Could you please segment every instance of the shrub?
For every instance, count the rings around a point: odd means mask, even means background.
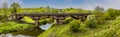
[[[0,13],[0,21],[6,20],[4,19],[7,18],[5,15],[1,15]]]
[[[119,33],[120,29],[120,17],[119,17],[115,19],[112,24],[110,24],[109,28],[104,29],[98,32],[95,32],[94,36],[97,37],[119,37],[120,35],[120,31]]]
[[[35,21],[30,18],[26,16],[22,19],[22,20],[29,23],[35,23],[33,22]]]
[[[94,36],[95,37],[113,37],[114,33],[115,35],[116,30],[114,29],[113,29],[109,28],[111,29],[106,29],[99,32],[96,32]]]
[[[108,9],[105,14],[104,17],[104,19],[109,20],[113,20],[118,16],[120,15],[120,10],[112,9]]]
[[[93,15],[89,15],[85,21],[86,26],[92,28],[94,28],[96,26],[97,22],[96,17]]]
[[[49,22],[51,22],[52,19],[48,18],[40,20],[39,19],[40,24],[45,24]]]
[[[0,24],[0,33],[6,32],[4,33],[8,32],[20,30],[24,30],[25,29],[34,27],[34,25],[23,24],[12,22],[4,22],[6,23]]]
[[[69,23],[70,25],[70,31],[74,32],[78,32],[80,27],[81,21],[77,20],[74,20]]]
[[[72,22],[73,18],[69,17],[65,19],[63,23],[64,24],[70,23],[71,20]]]
[[[120,28],[119,31],[118,29],[114,35],[114,37],[120,37]]]

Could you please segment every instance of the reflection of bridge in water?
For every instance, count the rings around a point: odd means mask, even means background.
[[[52,18],[52,19],[57,21],[57,24],[62,24],[64,19],[67,17],[72,17],[72,18],[81,20],[81,21],[89,15],[89,13],[42,13],[38,14],[34,13],[26,13],[22,14],[12,14],[16,17],[11,19],[16,19],[14,20],[18,21],[24,17],[25,16],[27,16],[33,19],[34,20],[36,25],[39,25],[39,20],[41,19],[48,18]]]

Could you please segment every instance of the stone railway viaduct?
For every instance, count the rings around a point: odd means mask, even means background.
[[[90,13],[37,13],[39,14],[35,13],[24,13],[20,14],[12,14],[16,17],[11,19],[15,19],[13,20],[18,21],[23,18],[25,17],[23,16],[27,16],[34,20],[36,25],[39,25],[39,21],[40,19],[49,18],[53,18],[51,19],[56,20],[57,24],[62,24],[64,19],[68,17],[72,17],[72,18],[81,20],[82,22],[83,18],[87,18],[88,15],[90,15]]]

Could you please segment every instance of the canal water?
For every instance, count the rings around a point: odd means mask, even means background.
[[[30,29],[20,31],[16,32],[8,33],[4,34],[0,34],[0,37],[36,37],[42,33],[46,30],[50,28],[52,25],[53,24],[47,24],[45,25],[41,25],[38,27],[37,27]]]

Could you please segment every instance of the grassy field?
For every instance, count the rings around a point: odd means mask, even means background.
[[[111,20],[107,21],[102,24],[98,25],[94,28],[88,28],[81,32],[80,30],[80,32],[76,32],[75,34],[75,32],[71,32],[70,29],[71,29],[69,24],[59,25],[54,26],[44,32],[37,37],[120,37],[120,31],[119,33],[120,29],[120,19],[114,19],[116,20]]]
[[[28,24],[23,24],[25,23],[21,24],[23,23],[11,22],[3,22],[5,23],[0,23],[0,33],[6,33],[14,31],[24,30],[30,28],[34,27],[34,25]]]

